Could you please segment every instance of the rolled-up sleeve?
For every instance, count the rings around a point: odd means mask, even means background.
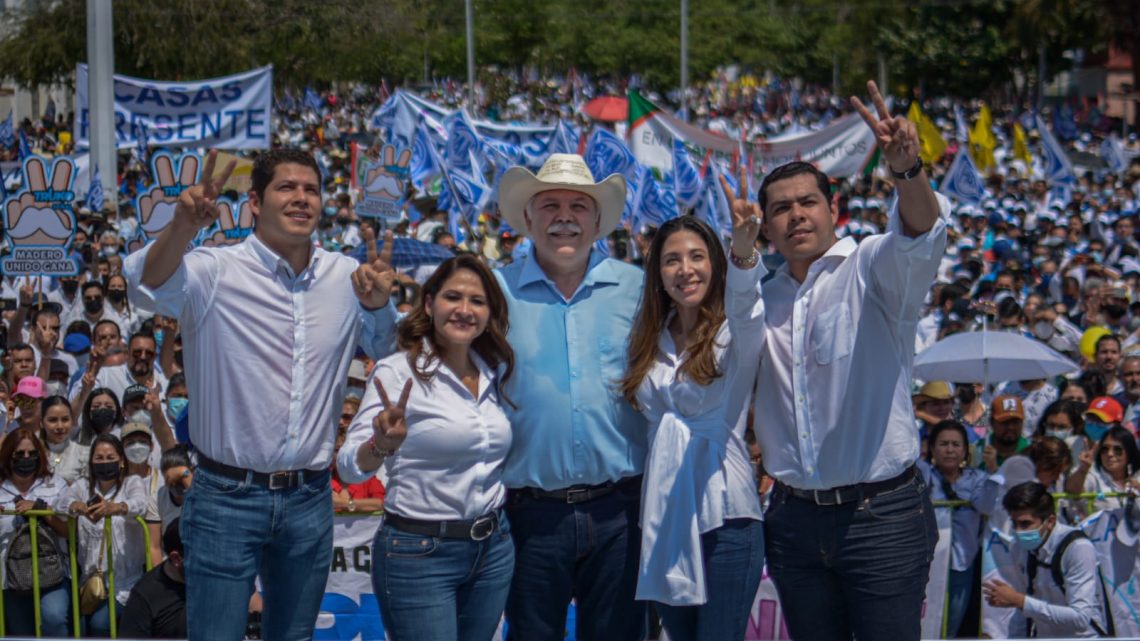
[[[146,257],[153,248],[153,244],[129,255],[124,262],[123,274],[127,281],[132,305],[143,311],[179,319],[185,326],[192,326],[203,316],[211,300],[218,274],[218,262],[212,250],[200,248],[186,254],[176,271],[160,286],[152,288],[142,284]]]
[[[1098,559],[1092,542],[1083,539],[1073,542],[1061,560],[1065,587],[1065,604],[1052,604],[1031,596],[1026,596],[1023,612],[1026,617],[1049,624],[1050,634],[1087,635],[1092,629],[1092,620],[1103,626],[1099,596]],[[1052,581],[1049,572],[1045,571],[1046,580]]]
[[[891,209],[887,233],[864,241],[859,250],[871,252],[871,259],[866,262],[866,274],[889,313],[898,318],[918,319],[925,298],[932,284],[946,248],[947,230],[951,209],[949,201],[940,194],[935,194],[940,209],[938,218],[930,230],[912,238],[904,235],[897,202]]]
[[[359,305],[360,325],[359,345],[372,360],[380,360],[396,351],[396,328],[400,315],[396,312],[394,303],[390,301],[384,307],[374,310],[368,310]]]

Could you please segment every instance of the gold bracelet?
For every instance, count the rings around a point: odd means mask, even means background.
[[[734,266],[745,271],[755,267],[760,257],[758,250],[757,251],[754,247],[751,255],[746,259],[742,259],[737,256],[734,251],[730,248],[729,254],[730,260]]]

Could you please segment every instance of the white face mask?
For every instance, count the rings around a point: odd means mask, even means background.
[[[131,443],[124,448],[126,457],[132,464],[140,464],[144,463],[148,460],[150,453],[150,445],[143,443]]]
[[[140,409],[129,416],[127,422],[135,422],[144,424],[149,427],[152,425],[152,419],[150,413],[143,409]]]
[[[64,383],[57,381],[50,381],[44,384],[44,391],[46,396],[66,396],[66,386]]]

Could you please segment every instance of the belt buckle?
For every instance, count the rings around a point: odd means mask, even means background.
[[[470,536],[473,541],[481,541],[486,539],[494,532],[495,526],[495,518],[493,514],[478,518],[474,521],[470,530]]]
[[[830,490],[812,490],[812,494],[813,500],[817,506],[824,506],[841,505],[842,503],[840,491],[837,487]],[[821,497],[830,498],[833,494],[834,502],[821,501]]]
[[[589,488],[578,488],[574,489],[568,489],[566,492],[566,504],[575,504],[588,501],[590,497],[590,492]]]
[[[268,489],[274,490],[289,489],[293,484],[293,473],[285,471],[270,473],[269,478]]]

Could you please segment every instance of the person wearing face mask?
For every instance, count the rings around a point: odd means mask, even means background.
[[[363,396],[365,388],[365,382],[367,378],[367,370],[363,362],[355,358],[350,364],[345,393],[346,398],[354,398],[359,401]]]
[[[1129,310],[1130,298],[1129,291],[1126,284],[1122,282],[1113,282],[1104,289],[1100,308],[1103,313],[1104,324],[1114,333],[1123,336],[1130,334],[1132,330]]]
[[[0,509],[20,512],[50,509],[65,485],[50,473],[47,462],[47,450],[31,430],[17,429],[8,436],[0,447],[0,474],[4,479],[0,486]],[[42,635],[53,637],[69,636],[70,582],[65,580],[57,585],[43,586],[40,597]],[[32,594],[18,594],[7,588],[3,593],[6,634],[19,636],[36,634]],[[19,516],[0,516],[0,559],[7,559],[9,546],[25,519]],[[41,518],[37,536],[60,536],[55,541],[58,549],[66,550],[67,525],[63,519],[55,517]],[[11,587],[9,578],[5,588]]]
[[[80,276],[63,276],[58,279],[58,288],[48,293],[47,297],[49,301],[59,304],[65,315],[69,313],[75,308],[81,306],[82,302],[79,296]]]
[[[72,308],[70,315],[63,319],[63,324],[68,325],[75,320],[82,320],[93,328],[101,320],[105,318],[115,320],[105,299],[105,291],[102,283],[96,280],[92,280],[84,283],[81,287],[81,304]],[[121,326],[119,331],[124,332]]]
[[[117,435],[123,422],[121,407],[118,399],[111,390],[104,388],[98,388],[91,392],[79,413],[81,419],[78,432],[74,437],[77,443],[89,447],[97,435],[109,433]],[[76,407],[73,401],[72,408],[74,413]]]
[[[111,518],[111,538],[115,592],[90,615],[84,617],[88,636],[110,636],[109,607],[120,608],[125,603],[131,589],[143,574],[145,544],[135,518],[146,511],[147,495],[143,478],[126,474],[126,457],[120,440],[112,434],[99,434],[92,443],[88,465],[88,480],[74,483],[61,493],[54,506],[56,510],[78,517],[78,546],[81,585],[97,570],[108,571],[108,558],[100,554],[100,547],[105,544],[103,519]]]
[[[967,428],[971,443],[975,442],[986,435],[990,424],[990,409],[981,399],[982,384],[972,383],[954,383],[955,396],[957,400],[957,406],[952,413],[951,419],[962,422]]]
[[[1060,439],[1069,447],[1072,456],[1071,465],[1075,465],[1081,453],[1091,448],[1092,444],[1084,432],[1084,405],[1074,401],[1061,399],[1052,403],[1043,411],[1033,438],[1054,437]]]
[[[163,484],[163,479],[157,465],[150,464],[155,447],[150,428],[145,423],[129,422],[122,427],[121,438],[127,463],[127,475],[141,477],[146,487],[148,500],[146,511],[143,517],[150,532],[151,546],[149,552],[152,565],[157,565],[162,560],[160,517],[157,501],[157,496]],[[156,463],[158,457],[154,456]]]
[[[174,426],[188,406],[189,400],[185,374],[180,372],[171,376],[166,391],[166,411],[164,417],[168,425]],[[160,442],[163,450],[168,449],[167,444]]]
[[[180,516],[186,493],[191,487],[194,475],[192,463],[186,447],[182,445],[177,445],[163,452],[160,462],[160,468],[164,482],[158,493],[157,503],[162,527],[165,532],[171,523]]]
[[[141,315],[131,306],[127,296],[127,280],[120,274],[114,274],[107,279],[106,292],[106,297],[112,316],[120,327],[125,328],[128,335],[133,335],[139,330],[145,318]]]
[[[183,568],[184,560],[184,551],[179,529],[179,520],[175,519],[163,532],[161,544],[166,559],[141,578],[131,591],[124,608],[118,631],[119,637],[155,639],[183,639],[187,638],[185,576]]]
[[[1013,486],[1001,500],[1013,526],[1017,552],[1025,560],[1017,565],[1025,568],[1025,574],[1008,578],[1010,582],[994,579],[983,584],[983,595],[992,607],[1017,609],[1009,630],[1023,632],[1025,637],[1058,638],[1112,636],[1110,618],[1106,617],[1097,554],[1092,542],[1078,529],[1058,522],[1052,497],[1043,484],[1032,481]]]
[[[47,450],[46,457],[49,469],[54,476],[65,484],[71,484],[84,475],[89,449],[71,439],[74,423],[71,406],[65,397],[56,395],[45,398],[41,404],[41,426],[40,437]]]

